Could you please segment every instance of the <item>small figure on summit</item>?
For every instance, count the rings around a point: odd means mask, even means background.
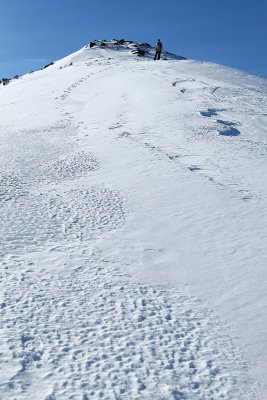
[[[155,55],[154,60],[159,60],[161,56],[162,48],[163,50],[163,45],[160,39],[158,39],[155,49]]]

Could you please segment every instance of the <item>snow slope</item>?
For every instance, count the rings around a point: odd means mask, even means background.
[[[102,49],[99,42],[92,48],[86,47],[44,70],[27,75],[0,88],[1,121],[0,138],[1,278],[0,399],[54,400],[59,399],[229,399],[267,399],[266,374],[267,351],[266,216],[267,80],[240,71],[208,63],[186,60],[164,53],[165,60],[154,62],[152,48],[142,57],[132,54],[133,44],[117,46],[111,41]]]

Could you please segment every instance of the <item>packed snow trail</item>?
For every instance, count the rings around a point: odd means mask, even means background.
[[[189,61],[177,62],[175,58],[157,63],[129,55],[125,49],[119,51],[86,48],[46,69],[27,76],[0,89],[0,102],[4,112],[1,122],[0,170],[1,246],[1,323],[0,398],[29,400],[78,399],[251,399],[264,398],[266,378],[263,367],[267,359],[264,338],[266,334],[266,274],[264,269],[266,257],[266,205],[267,191],[264,175],[266,167],[266,81],[222,67]]]

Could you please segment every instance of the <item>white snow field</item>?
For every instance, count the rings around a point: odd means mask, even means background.
[[[128,399],[175,400],[250,400],[267,398],[267,286],[266,282],[267,256],[267,80],[233,69],[209,63],[187,60],[165,53],[160,61],[153,61],[153,49],[140,45],[147,52],[143,58],[131,53],[136,43],[117,44],[109,40],[103,46],[99,41],[92,49],[88,46],[45,69],[29,74],[0,87],[0,173],[1,249],[0,398],[4,400]]]

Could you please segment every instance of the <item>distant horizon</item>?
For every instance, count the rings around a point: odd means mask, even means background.
[[[249,73],[267,78],[266,40],[267,34],[267,4],[262,0],[255,0],[252,7],[250,0],[237,0],[233,3],[229,0],[214,4],[213,0],[181,0],[178,5],[176,0],[171,0],[162,6],[162,2],[149,0],[144,3],[140,0],[126,4],[121,0],[115,0],[112,4],[107,0],[103,0],[100,6],[96,4],[90,4],[85,0],[78,0],[74,3],[70,0],[65,0],[63,8],[59,0],[49,0],[39,3],[32,0],[25,0],[19,3],[15,0],[4,1],[1,5],[0,42],[0,78],[11,78],[15,75],[22,75],[34,70],[38,70],[46,64],[66,56],[76,51],[94,39],[103,39],[122,38],[139,42],[147,42],[153,45],[160,36],[166,50],[191,59],[219,64],[245,71]]]

